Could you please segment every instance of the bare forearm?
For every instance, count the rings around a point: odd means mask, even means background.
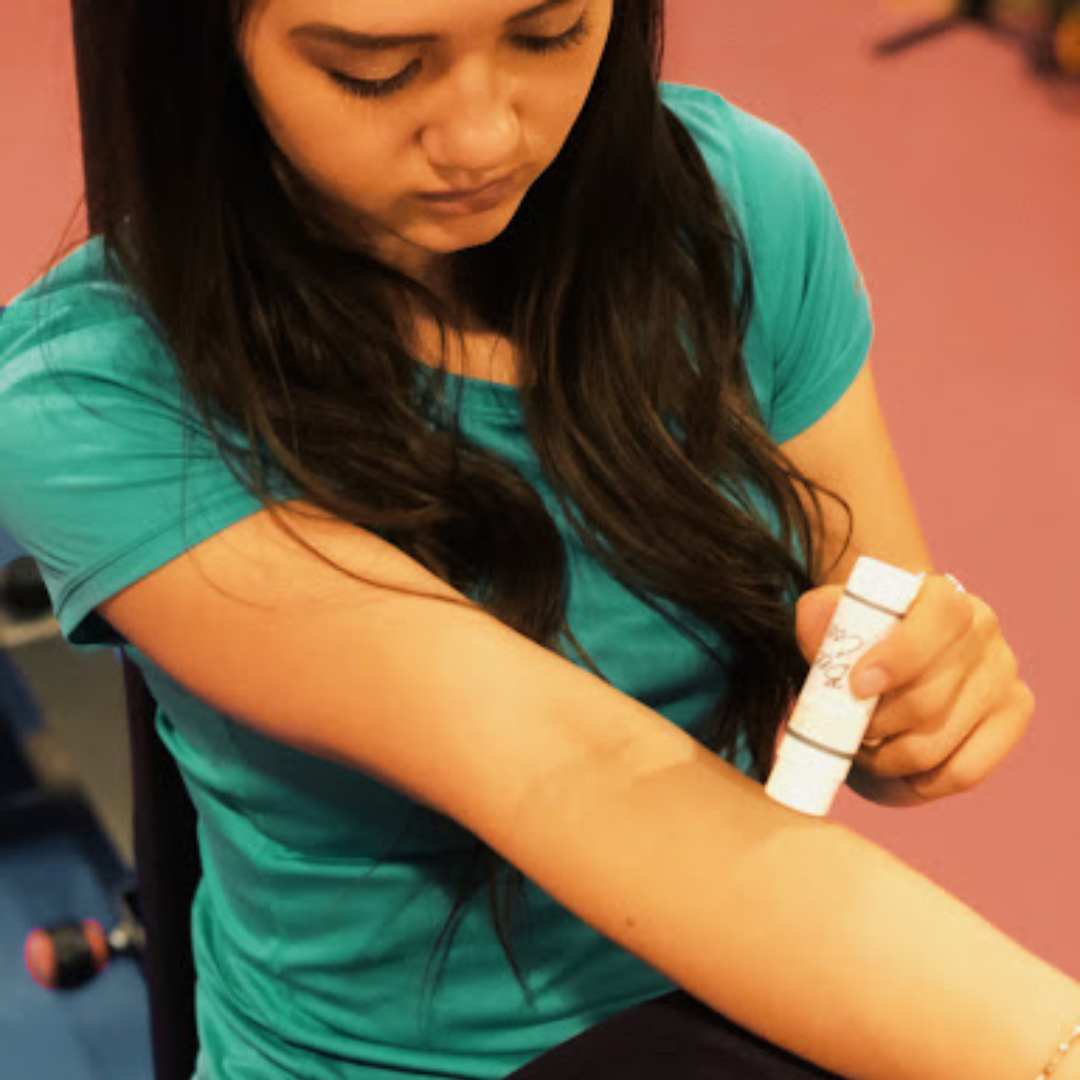
[[[519,830],[555,829],[574,839],[557,854],[557,863],[521,867],[580,916],[736,1023],[840,1075],[867,1080],[1032,1080],[1073,1023],[1080,1022],[1080,988],[1069,977],[1018,945],[968,906],[884,850],[838,824],[808,818],[770,802],[759,786],[688,738],[672,733],[665,748],[658,743],[631,768],[624,764],[603,783],[570,776],[539,794],[515,824]],[[1058,1067],[1053,1080],[1080,1078],[1079,1048]],[[544,847],[520,838],[524,852]]]
[[[1054,1046],[1080,1017],[1080,986],[1063,973],[1026,950],[962,902],[879,847],[843,828],[832,828],[805,836],[783,831],[748,863],[737,893],[753,916],[733,947],[732,964],[755,964],[763,979],[752,1002],[741,985],[722,1011],[759,1033],[845,1076],[886,1080],[977,1077],[981,1080],[1031,1080],[1048,1059]]]

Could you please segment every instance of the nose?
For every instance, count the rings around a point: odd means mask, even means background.
[[[428,126],[424,134],[429,159],[449,186],[460,189],[476,189],[501,178],[517,167],[520,130],[511,81],[477,56],[475,62],[463,61],[456,73],[450,77],[437,119]]]

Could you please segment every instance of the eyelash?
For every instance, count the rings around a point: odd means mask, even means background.
[[[353,95],[365,98],[380,98],[394,93],[411,80],[419,61],[414,61],[393,78],[378,81],[357,79],[332,71],[328,72],[331,78],[347,92]],[[545,54],[571,48],[576,45],[587,35],[589,29],[585,15],[576,25],[563,34],[553,37],[520,36],[514,40],[524,51],[536,54]]]

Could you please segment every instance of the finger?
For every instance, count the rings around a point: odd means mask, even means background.
[[[984,661],[960,686],[950,706],[933,721],[926,721],[892,737],[881,748],[859,751],[860,764],[882,777],[909,777],[933,770],[948,760],[970,736],[976,728],[1012,700],[1021,684],[1016,678],[1017,664],[1015,656],[1003,639],[999,639]]]
[[[956,641],[915,681],[882,696],[867,728],[865,740],[891,739],[915,731],[931,734],[939,731],[960,706],[960,695],[965,692],[965,684],[976,683],[966,691],[970,694],[987,682],[985,674],[978,673],[986,646],[973,635],[968,634]],[[985,690],[979,699],[986,699]]]
[[[919,677],[944,650],[970,630],[975,616],[975,608],[970,594],[958,592],[950,582],[941,575],[928,576],[907,615],[875,646],[862,657],[852,670],[850,681],[852,692],[858,697],[866,697],[905,685]],[[875,668],[883,673],[885,685],[870,678]]]
[[[1035,707],[1034,695],[1024,683],[1017,683],[1007,702],[988,716],[969,736],[950,758],[935,768],[919,775],[907,777],[906,782],[920,798],[931,800],[971,790],[994,772],[1025,734]]]
[[[843,585],[830,585],[815,588],[807,591],[797,601],[795,611],[795,626],[797,642],[804,657],[808,663],[812,664],[823,641],[830,622],[843,595]]]

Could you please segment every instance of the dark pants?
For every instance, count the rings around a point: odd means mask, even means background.
[[[749,1032],[682,991],[675,991],[620,1012],[541,1055],[508,1076],[504,1080],[631,1080],[837,1080],[837,1076]]]

